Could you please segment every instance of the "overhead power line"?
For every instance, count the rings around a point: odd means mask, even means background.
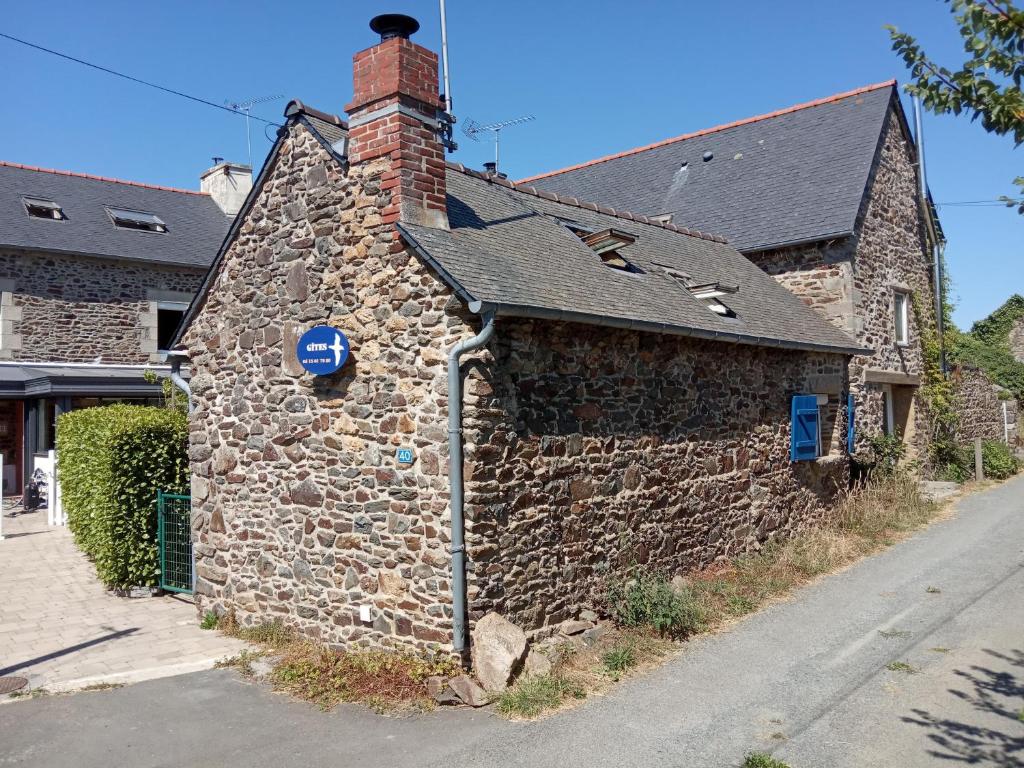
[[[46,47],[0,32],[0,37],[81,65],[177,96],[227,112],[245,117],[250,117],[246,112],[223,105],[167,87],[163,86],[92,63]],[[281,124],[254,115],[250,118],[277,127]]]
[[[1024,203],[1024,200],[1010,199],[994,199],[992,200],[958,201],[935,203],[936,207],[950,207],[954,206],[965,207],[1010,207]]]

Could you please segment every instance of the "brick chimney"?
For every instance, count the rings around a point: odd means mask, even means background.
[[[445,194],[445,156],[438,134],[437,112],[440,107],[437,54],[410,41],[409,36],[419,28],[418,22],[408,16],[390,14],[376,17],[370,23],[371,28],[382,35],[379,44],[355,54],[353,100],[344,108],[349,116],[348,160],[353,165],[365,163],[381,157],[389,157],[392,165],[381,177],[381,190],[391,193],[390,205],[382,211],[383,221],[388,224],[399,221],[448,230]]]

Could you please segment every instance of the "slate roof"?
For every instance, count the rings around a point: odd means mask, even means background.
[[[464,299],[498,305],[498,314],[540,317],[719,339],[759,345],[853,351],[858,345],[720,238],[702,233],[683,233],[677,227],[648,223],[628,214],[572,200],[564,201],[531,188],[519,189],[505,181],[450,165],[447,176],[449,231],[401,223],[403,235],[427,261],[432,263]],[[636,241],[618,252],[639,270],[638,274],[610,268],[568,228],[572,226],[595,232],[613,227],[636,237]],[[738,315],[733,319],[717,315],[666,272],[666,268],[687,274],[695,284],[718,282],[739,287],[738,291],[721,299]]]
[[[403,236],[467,304],[478,300],[496,307],[500,315],[537,317],[796,349],[817,349],[854,355],[864,349],[758,268],[718,236],[690,230],[524,186],[449,163],[446,176],[449,231],[399,223]],[[568,226],[593,231],[614,228],[635,236],[637,241],[620,251],[638,270],[637,274],[609,268]],[[740,287],[724,299],[737,318],[718,316],[665,272],[666,268],[686,273],[695,284],[717,282]],[[179,327],[175,345],[202,304],[233,235],[228,237]],[[281,140],[280,136],[235,223],[242,221],[261,189]],[[300,105],[288,117],[317,132],[311,109]],[[331,136],[319,135],[320,141],[329,147]],[[332,131],[346,126],[328,120]]]
[[[209,195],[196,192],[123,181],[77,173],[37,168],[0,161],[0,245],[35,250],[104,257],[178,266],[205,268],[212,262],[231,222]],[[116,228],[105,210],[106,206],[155,214],[167,224],[167,232],[161,233]],[[28,215],[23,200],[24,196],[48,199],[60,205],[67,219],[63,221],[37,219]]]
[[[797,242],[841,236],[852,232],[890,104],[895,97],[895,81],[884,82],[771,113],[685,135],[523,180],[540,188],[650,215],[672,214],[675,223],[723,234],[740,251],[755,251]],[[712,160],[702,160],[706,151],[713,154]]]

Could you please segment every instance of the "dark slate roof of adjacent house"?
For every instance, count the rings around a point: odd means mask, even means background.
[[[763,115],[677,137],[522,180],[561,195],[569,195],[652,215],[672,214],[676,223],[721,233],[740,251],[754,251],[798,242],[831,238],[852,233],[890,105],[895,98],[895,81],[888,81]]]
[[[207,194],[77,173],[38,168],[0,161],[0,245],[38,251],[57,252],[180,266],[204,268],[210,265],[232,221]],[[157,215],[166,225],[167,231],[163,233],[117,228],[107,212],[106,206]],[[58,203],[67,219],[62,221],[41,219],[28,216],[23,197],[40,198]]]
[[[464,298],[498,306],[499,314],[533,316],[696,336],[769,346],[854,350],[856,343],[718,237],[655,223],[643,217],[557,196],[529,187],[519,188],[504,180],[450,165],[447,176],[449,231],[402,223],[402,234]],[[635,237],[635,242],[618,250],[638,271],[633,273],[609,267],[569,227],[594,232],[615,228]],[[685,272],[695,284],[720,283],[740,288],[721,300],[737,314],[735,319],[717,315],[665,271]]]

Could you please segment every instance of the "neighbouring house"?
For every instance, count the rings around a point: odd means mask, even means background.
[[[251,184],[250,168],[222,162],[202,175],[201,191],[181,190],[0,161],[0,452],[4,456],[4,492],[19,493],[33,467],[33,457],[53,447],[55,418],[64,411],[114,401],[144,402],[160,396],[161,384],[145,381],[144,370],[163,371],[161,363],[179,321],[194,295]]]
[[[556,194],[594,201],[725,235],[735,248],[867,348],[850,362],[850,389],[855,402],[856,443],[863,449],[870,434],[901,434],[910,451],[926,459],[931,432],[926,405],[918,393],[924,373],[922,331],[935,327],[935,249],[943,243],[942,231],[930,201],[922,200],[916,148],[893,80],[770,113],[695,132],[522,180]]]
[[[682,573],[820,522],[850,478],[845,413],[849,360],[869,352],[716,235],[513,184],[499,175],[446,164],[438,130],[437,55],[408,39],[417,25],[405,17],[375,19],[382,41],[354,56],[354,91],[347,122],[292,101],[274,147],[184,320],[177,340],[190,356],[193,407],[190,450],[198,610],[231,611],[243,625],[278,619],[312,637],[337,644],[400,646],[465,651],[467,623],[494,609],[530,632],[578,615],[611,574],[638,563]],[[347,349],[349,361],[334,374],[315,376],[304,370],[297,343],[313,326],[327,326],[336,362]]]

